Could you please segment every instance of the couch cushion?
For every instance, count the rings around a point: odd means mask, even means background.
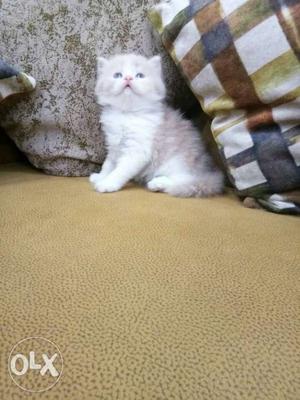
[[[35,89],[36,83],[34,79],[30,76],[24,73],[19,71],[15,68],[6,63],[5,61],[0,59],[0,104],[6,99],[11,96],[12,96],[29,92]]]
[[[1,22],[0,35],[6,40],[0,41],[0,54],[5,54],[12,63],[20,65],[37,79],[38,85],[36,92],[27,101],[15,106],[12,110],[4,110],[0,115],[0,119],[9,134],[28,157],[32,164],[50,174],[65,175],[87,175],[95,170],[99,170],[105,154],[103,139],[99,125],[99,113],[94,96],[96,61],[96,54],[108,55],[118,52],[136,51],[149,56],[163,50],[152,37],[152,33],[145,14],[147,9],[154,4],[154,0],[132,0],[124,2],[74,1],[64,0],[59,2],[44,0],[38,2],[34,0],[22,1],[1,0],[0,5]],[[164,63],[170,99],[178,104],[180,98],[184,105],[193,103],[194,98],[164,51]]]
[[[300,213],[300,205],[289,203],[284,196],[272,195],[300,188],[300,65],[298,56],[300,51],[297,29],[300,19],[300,10],[298,2],[279,2],[248,0],[239,1],[215,0],[194,0],[190,1],[172,0],[167,2],[163,1],[155,7],[150,15],[153,22],[161,35],[162,41],[185,76],[202,107],[212,118],[212,132],[218,145],[232,183],[242,197],[249,196],[257,198],[261,204],[275,211]]]
[[[245,209],[234,197],[224,196],[211,199],[179,199],[131,186],[118,193],[99,195],[92,190],[87,179],[50,177],[30,169],[8,166],[0,170],[1,271],[0,290],[1,361],[0,378],[0,397],[7,400],[28,398],[11,380],[6,367],[10,351],[18,341],[29,336],[42,336],[58,345],[64,360],[64,370],[58,385],[36,398],[73,400],[92,399],[152,400],[161,399],[299,400],[300,391],[299,373],[300,353],[299,323],[300,233],[298,218]]]

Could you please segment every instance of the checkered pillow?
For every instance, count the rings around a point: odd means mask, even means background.
[[[7,63],[0,59],[0,103],[5,99],[13,95],[19,94],[31,91],[35,88],[36,84],[35,80],[31,77],[22,72],[17,71],[16,69],[8,65]]]
[[[212,133],[227,167],[229,177],[240,195],[254,197],[264,206],[274,211],[295,213],[300,212],[300,204],[284,201],[284,196],[273,195],[300,188],[300,25],[300,3],[296,0],[170,0],[159,3],[150,13],[150,18],[153,24],[160,33],[163,43],[186,78],[192,90],[199,100],[204,111],[212,117]]]

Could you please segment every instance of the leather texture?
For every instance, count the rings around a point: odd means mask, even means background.
[[[30,336],[41,336],[57,343],[65,360],[63,374],[58,384],[42,395],[32,395],[33,399],[116,399],[251,400],[298,400],[300,396],[299,364],[300,360],[299,267],[300,224],[298,218],[244,208],[236,198],[226,195],[210,199],[179,199],[131,186],[118,193],[101,195],[94,192],[85,178],[68,178],[47,176],[30,168],[12,164],[1,167],[0,177],[1,247],[0,345],[1,349],[0,398],[8,400],[29,398],[12,381],[6,368],[10,350],[20,339]]]

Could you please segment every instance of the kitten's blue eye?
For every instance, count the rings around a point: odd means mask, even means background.
[[[123,77],[122,73],[118,72],[116,73],[112,76],[116,79],[122,78]]]
[[[136,76],[136,78],[141,78],[139,79],[145,78],[145,75],[142,73],[137,73]]]

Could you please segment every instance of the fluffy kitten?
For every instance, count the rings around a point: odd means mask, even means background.
[[[166,89],[162,77],[161,61],[159,56],[148,59],[141,56],[131,54],[116,56],[109,59],[98,58],[98,77],[95,91],[98,102],[102,107],[101,122],[105,135],[108,154],[100,173],[95,173],[90,176],[90,181],[98,192],[111,192],[118,191],[132,179],[147,186],[148,190],[164,192],[174,196],[187,197],[193,196],[198,197],[214,195],[223,191],[223,174],[214,167],[210,158],[205,151],[198,132],[189,121],[183,119],[179,112],[172,109],[165,104]]]

